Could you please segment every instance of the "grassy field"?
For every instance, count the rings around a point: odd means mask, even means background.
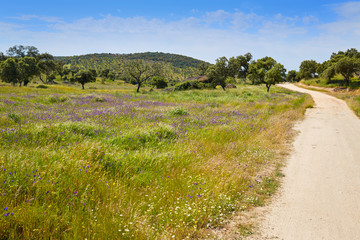
[[[312,101],[309,96],[274,87],[268,95],[264,86],[242,86],[237,89],[176,92],[146,91],[135,95],[133,86],[110,84],[88,84],[91,89],[81,90],[79,86],[68,86],[54,85],[43,89],[32,86],[25,88],[0,86],[0,239],[157,239],[212,238],[210,229],[220,227],[234,214],[263,204],[265,199],[274,192],[278,184],[278,170],[283,155],[288,152],[288,143],[295,133],[291,130],[294,122],[302,117],[306,107],[312,107]]]

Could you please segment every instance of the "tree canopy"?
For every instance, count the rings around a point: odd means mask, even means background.
[[[342,57],[335,65],[335,70],[338,74],[339,72],[344,78],[346,87],[347,86],[349,86],[349,82],[351,77],[360,70],[360,65],[359,60],[355,60],[349,57]]]
[[[226,78],[230,75],[229,62],[227,58],[225,57],[221,57],[216,60],[216,64],[209,67],[207,70],[206,74],[211,81],[212,84],[215,88],[218,84],[219,85],[225,90],[226,82]]]
[[[298,72],[295,70],[292,70],[288,71],[288,72],[286,76],[286,81],[289,82],[298,82],[300,79]]]
[[[350,84],[350,79],[360,74],[360,53],[356,48],[351,48],[345,51],[340,51],[332,53],[329,60],[319,63],[313,60],[306,60],[301,63],[300,68],[300,77],[304,79],[309,79],[314,78],[319,76],[325,79],[328,83],[337,75],[342,75],[343,79],[343,83],[347,88]]]
[[[81,84],[82,85],[82,89],[85,89],[84,86],[87,83],[91,82],[95,82],[96,80],[96,72],[91,70],[81,70],[72,77],[69,79],[73,82],[77,82]]]
[[[29,83],[31,78],[39,74],[39,70],[37,67],[37,63],[36,58],[32,57],[25,56],[18,61],[18,65],[20,74],[20,84],[23,82],[25,86]]]
[[[145,60],[133,60],[128,62],[127,63],[125,70],[126,68],[124,75],[129,79],[131,84],[137,85],[137,92],[139,92],[141,85],[153,77],[161,75],[160,74],[159,70],[157,69],[157,65],[154,65],[154,63],[143,61]]]
[[[275,84],[281,82],[285,79],[286,71],[286,70],[282,64],[278,63],[276,63],[272,68],[265,73],[265,75],[264,82],[267,88],[267,92],[271,91],[270,90],[270,87]]]
[[[13,85],[18,84],[21,78],[17,62],[13,58],[9,58],[2,62],[1,63],[1,67],[0,76],[3,82],[10,83]]]
[[[314,60],[305,60],[301,62],[299,73],[301,78],[308,79],[314,78],[315,77],[317,73],[318,63]]]
[[[21,58],[26,56],[31,57],[35,57],[39,55],[39,51],[36,47],[32,46],[15,45],[15,46],[9,48],[7,51],[8,56],[17,58]]]
[[[267,56],[267,57],[262,58],[257,60],[258,61],[252,61],[249,67],[248,79],[250,79],[253,85],[256,84],[264,83],[265,76],[266,72],[270,70],[277,62],[272,58]]]
[[[250,60],[251,62],[252,57],[251,53],[246,53],[246,54],[235,57],[231,57],[228,62],[229,67],[230,75],[234,76],[232,77],[246,78],[249,70]]]

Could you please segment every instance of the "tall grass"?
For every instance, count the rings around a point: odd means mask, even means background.
[[[132,92],[107,90],[99,91],[90,90],[82,91],[62,86],[50,87],[46,89],[2,87],[0,93],[0,239],[160,239],[207,238],[209,233],[207,229],[219,227],[227,221],[234,212],[243,211],[254,206],[262,205],[265,197],[272,194],[276,185],[275,170],[280,161],[280,155],[287,151],[286,143],[294,133],[291,129],[294,122],[302,116],[305,108],[311,104],[310,98],[305,95],[274,87],[271,94],[267,94],[264,87],[243,87],[225,92],[213,90],[178,92],[149,92],[139,95]]]

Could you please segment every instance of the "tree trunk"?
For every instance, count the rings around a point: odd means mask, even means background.
[[[221,87],[222,87],[224,91],[226,91],[225,86],[221,85]]]
[[[40,73],[39,77],[43,84],[44,83],[45,84],[44,80],[42,78]]]
[[[269,92],[271,85],[272,84],[266,84],[267,90],[267,92]]]
[[[83,91],[85,88],[84,89],[84,84],[81,84],[82,86]]]
[[[138,94],[139,92],[139,90],[141,86],[141,83],[138,83],[137,92]]]

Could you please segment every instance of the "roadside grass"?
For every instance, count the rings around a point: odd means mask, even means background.
[[[339,74],[337,74],[337,75],[330,80],[330,81],[324,78],[318,77],[320,78],[316,78],[305,80],[301,80],[301,83],[308,86],[313,86],[329,88],[344,88],[345,86],[345,82],[343,76]],[[358,89],[360,86],[360,82],[358,78],[356,77],[354,77],[350,79],[349,88],[352,89]]]
[[[354,112],[359,118],[360,116],[360,90],[356,90],[352,91],[347,91],[329,92],[330,96],[331,95],[341,99],[345,101],[348,105]]]
[[[305,87],[311,90],[319,91],[327,93],[331,95],[340,99],[344,100],[359,118],[360,116],[360,83],[358,79],[353,78],[350,84],[350,88],[344,88],[341,84],[342,79],[338,75],[337,78],[332,81],[337,83],[327,84],[326,85],[326,81],[322,79],[304,80],[301,81],[303,87]],[[310,86],[321,87],[324,89],[319,89]],[[321,82],[319,83],[316,82]]]
[[[288,152],[288,143],[295,133],[292,129],[294,122],[301,118],[306,108],[313,106],[310,96],[274,87],[269,95],[263,86],[243,86],[237,89],[173,92],[147,91],[143,94],[135,94],[127,85],[120,89],[115,88],[81,90],[69,86],[53,85],[46,88],[25,88],[1,86],[0,94],[0,239],[160,239],[209,238],[207,229],[218,228],[227,222],[234,213],[264,204],[265,199],[273,194],[278,185],[279,172],[282,156]],[[241,232],[249,234],[250,230],[245,226]]]

